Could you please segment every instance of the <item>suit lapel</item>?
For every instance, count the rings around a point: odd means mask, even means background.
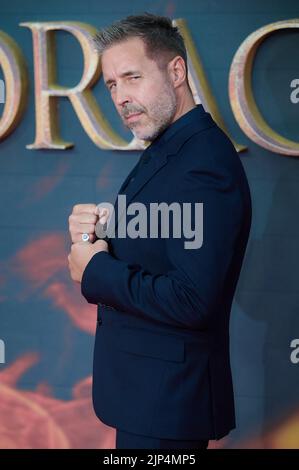
[[[128,186],[125,191],[127,202],[128,203],[138,194],[143,187],[162,167],[166,165],[167,161],[167,154],[158,155],[152,156],[148,162],[143,164],[139,170],[135,178]]]
[[[126,187],[126,185],[133,173],[136,165],[132,170],[127,177],[121,187],[118,194],[122,194],[126,196],[126,206],[130,203],[130,202],[141,190],[147,182],[153,178],[155,174],[167,164],[169,157],[174,155],[179,152],[181,146],[185,143],[187,139],[195,133],[204,129],[214,126],[215,124],[209,113],[204,113],[204,116],[200,116],[198,119],[182,128],[163,145],[155,149],[150,152],[152,156],[147,163],[143,164],[138,171],[134,180]],[[114,205],[115,213],[115,229],[117,228],[118,224],[127,208],[128,207],[123,207],[119,208],[117,203],[118,195]]]
[[[134,170],[134,167],[122,185],[119,191],[119,194],[122,194],[126,196],[126,207],[130,202],[141,190],[148,181],[163,167],[167,164],[168,154],[162,154],[153,156],[147,163],[144,163],[138,172],[135,178],[128,186],[124,191],[122,190],[126,185],[132,174]],[[119,221],[122,217],[127,208],[121,207],[119,212],[118,206],[116,212],[115,229],[116,229]],[[114,206],[116,209],[117,199]]]

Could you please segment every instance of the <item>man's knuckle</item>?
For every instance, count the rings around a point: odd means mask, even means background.
[[[84,212],[90,213],[94,213],[94,211],[96,207],[96,205],[92,203],[87,203],[89,204],[85,204],[84,207]]]

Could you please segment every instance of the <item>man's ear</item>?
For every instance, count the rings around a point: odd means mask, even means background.
[[[186,80],[186,68],[184,60],[181,56],[175,56],[168,64],[168,72],[174,87],[176,88],[182,85]]]

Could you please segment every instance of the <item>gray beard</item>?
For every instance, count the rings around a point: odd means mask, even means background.
[[[150,124],[151,129],[147,130],[144,130],[145,134],[141,135],[134,131],[134,124],[130,129],[134,136],[139,139],[151,142],[157,138],[171,123],[175,114],[177,106],[177,102],[175,94],[173,89],[169,86],[165,86],[165,89],[160,92],[164,98],[163,102],[159,102],[156,106],[152,106],[149,110],[149,114],[153,116],[155,120]]]

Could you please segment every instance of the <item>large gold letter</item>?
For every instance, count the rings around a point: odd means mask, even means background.
[[[284,29],[299,28],[299,19],[293,19],[291,20],[281,21],[264,26],[248,36],[238,49],[231,65],[229,80],[229,91],[231,106],[237,121],[242,129],[248,137],[259,145],[273,152],[285,155],[294,156],[299,156],[299,144],[282,136],[269,127],[263,118],[257,106],[253,95],[251,79],[253,61],[259,46],[269,35],[276,31]]]
[[[0,119],[0,140],[1,140],[8,136],[18,124],[24,110],[26,102],[26,93],[28,84],[26,67],[24,58],[21,51],[15,42],[4,32],[0,32],[0,65],[3,71],[5,82],[5,95],[6,95],[4,108],[2,117]]]
[[[117,135],[111,128],[100,109],[90,90],[101,74],[100,60],[92,42],[92,36],[98,31],[90,25],[78,22],[49,22],[47,23],[21,23],[21,26],[27,27],[32,30],[34,50],[35,85],[36,129],[35,143],[26,147],[32,149],[65,149],[74,145],[64,141],[60,138],[57,122],[57,113],[56,104],[57,98],[65,96],[69,98],[82,125],[86,132],[95,144],[103,149],[130,150],[143,148],[137,138],[128,143]],[[64,30],[74,35],[82,47],[84,58],[84,69],[82,78],[79,84],[73,88],[62,87],[55,83],[55,62],[54,39],[54,30]]]
[[[210,112],[214,119],[217,123],[228,136],[229,134],[216,102],[213,95],[203,68],[200,58],[197,53],[196,49],[186,24],[185,20],[180,19],[173,21],[173,24],[178,26],[183,37],[186,46],[188,57],[188,66],[189,70],[188,77],[193,96],[196,102],[202,103],[207,111]],[[246,147],[237,143],[230,137],[237,151],[241,151],[246,150]]]

